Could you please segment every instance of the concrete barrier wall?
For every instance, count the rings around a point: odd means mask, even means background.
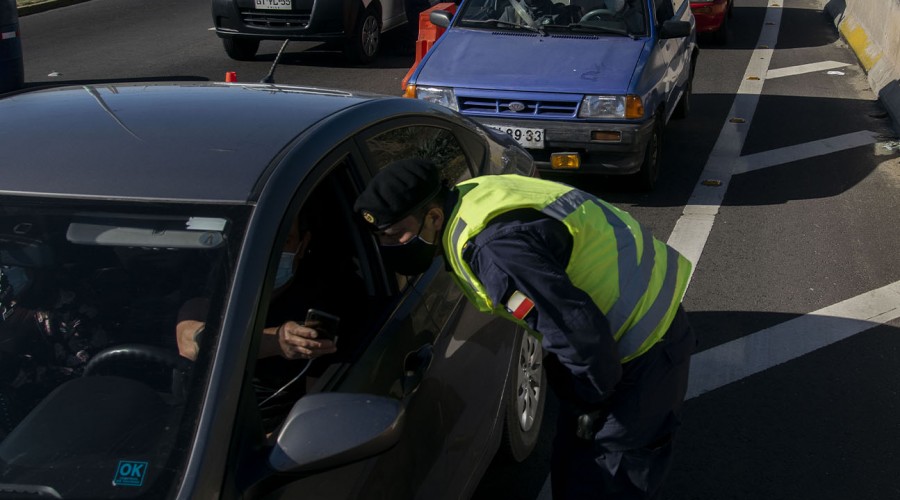
[[[867,74],[870,85],[877,94],[891,115],[896,131],[900,131],[900,0],[830,0],[826,6],[826,10],[832,17],[839,31],[855,53]]]

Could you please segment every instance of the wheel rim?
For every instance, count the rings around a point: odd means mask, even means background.
[[[522,342],[519,357],[516,385],[516,404],[518,418],[521,429],[525,432],[529,432],[534,425],[543,389],[541,385],[542,375],[542,349],[538,340],[532,336],[526,334]]]
[[[378,47],[380,32],[377,19],[372,16],[368,16],[366,19],[362,28],[362,44],[363,52],[369,57],[374,55]]]

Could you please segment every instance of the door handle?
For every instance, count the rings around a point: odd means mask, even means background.
[[[433,344],[425,344],[415,351],[409,352],[404,359],[401,383],[404,398],[413,393],[421,383],[429,366],[433,358]]]

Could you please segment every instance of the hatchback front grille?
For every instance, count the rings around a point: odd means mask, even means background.
[[[531,100],[458,96],[458,103],[460,112],[475,115],[487,115],[517,117],[535,116],[556,117],[574,117],[578,106],[578,101],[552,100]],[[523,107],[520,111],[513,111],[509,105],[517,103],[523,106],[513,105],[514,108]]]
[[[241,16],[242,20],[245,25],[259,28],[306,28],[309,24],[311,16],[311,10],[286,12],[282,13],[266,11],[246,10],[241,12]]]

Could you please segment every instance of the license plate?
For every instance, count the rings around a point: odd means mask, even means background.
[[[491,125],[491,127],[506,133],[519,143],[521,146],[534,149],[544,149],[544,129],[525,128],[500,125]]]
[[[255,0],[255,9],[278,10],[291,10],[292,6],[292,0]]]

